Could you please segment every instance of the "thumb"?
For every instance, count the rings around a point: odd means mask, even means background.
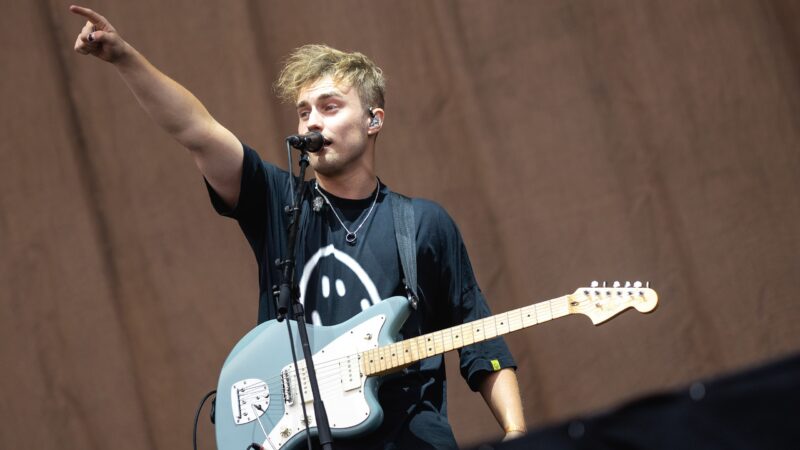
[[[85,48],[87,52],[105,61],[113,63],[123,55],[125,44],[119,35],[112,31],[106,31],[98,30],[87,34],[85,38]]]
[[[94,31],[88,34],[87,41],[91,43],[101,44],[109,41],[109,33],[103,31],[97,30],[99,31]]]

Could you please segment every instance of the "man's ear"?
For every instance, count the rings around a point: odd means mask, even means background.
[[[377,134],[381,129],[383,125],[384,121],[385,113],[383,109],[375,107],[369,109],[369,113],[368,134],[371,135]]]

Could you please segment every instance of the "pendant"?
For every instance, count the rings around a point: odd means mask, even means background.
[[[314,212],[318,212],[322,210],[323,204],[323,198],[319,196],[318,196],[313,199],[312,205],[312,209]]]
[[[345,238],[346,242],[350,245],[355,245],[357,237],[356,234],[352,233],[347,233],[346,237]]]

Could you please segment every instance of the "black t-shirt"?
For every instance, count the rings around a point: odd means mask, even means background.
[[[330,202],[317,211],[312,207],[315,197],[321,197],[313,181],[307,181],[297,239],[296,274],[308,323],[327,325],[341,323],[375,303],[392,296],[405,295],[388,187],[380,183],[370,197],[359,200],[347,200],[325,193]],[[427,200],[412,199],[416,228],[419,307],[413,312],[401,331],[401,339],[478,319],[491,314],[475,279],[466,249],[455,223],[439,205]],[[446,388],[444,360],[441,355],[422,360],[399,373],[386,377],[379,391],[379,400],[386,416],[379,430],[354,442],[336,440],[336,449],[355,444],[355,448],[455,448],[456,444],[446,417]],[[258,322],[272,319],[277,315],[271,287],[280,283],[280,272],[274,261],[287,255],[286,228],[289,216],[283,210],[291,201],[288,173],[260,159],[257,153],[245,145],[241,189],[237,206],[230,210],[209,185],[212,203],[219,214],[237,219],[258,261],[260,293]],[[501,337],[460,349],[460,370],[472,390],[477,390],[485,374],[516,364]],[[351,232],[360,226],[354,245],[345,241],[346,233],[334,212]]]

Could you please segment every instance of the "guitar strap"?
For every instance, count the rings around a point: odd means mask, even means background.
[[[393,214],[396,241],[403,273],[403,281],[411,307],[416,310],[418,306],[417,283],[416,238],[416,230],[414,212],[410,198],[394,192],[390,192],[389,196]]]

